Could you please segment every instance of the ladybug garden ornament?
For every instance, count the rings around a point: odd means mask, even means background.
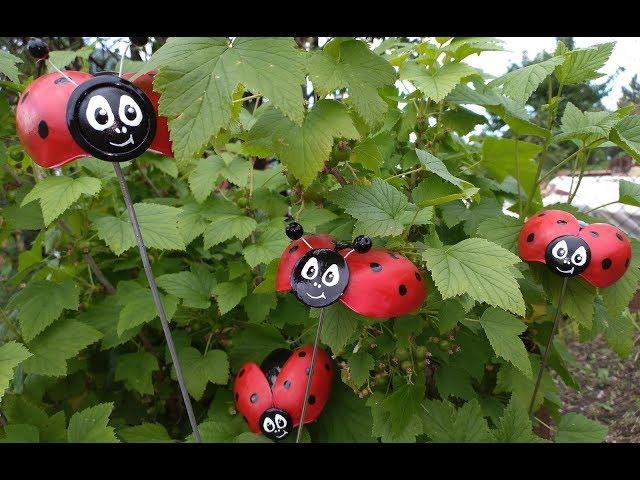
[[[119,75],[107,72],[94,75],[75,71],[62,71],[49,60],[49,48],[41,39],[31,39],[28,44],[29,53],[38,61],[45,61],[56,70],[33,81],[19,98],[16,110],[16,125],[19,138],[29,156],[39,165],[47,168],[60,167],[78,158],[93,156],[101,160],[112,162],[115,173],[121,188],[153,299],[160,319],[189,419],[196,441],[202,442],[199,432],[166,315],[160,297],[140,228],[126,182],[119,162],[135,159],[147,150],[171,156],[172,150],[166,118],[158,116],[158,95],[152,91],[153,73],[147,73],[130,82],[131,74]],[[146,43],[145,37],[136,37],[130,42],[139,47]],[[120,62],[120,73],[124,62]]]
[[[234,397],[237,410],[244,418],[252,432],[261,433],[275,441],[282,441],[301,423],[303,399],[306,391],[306,385],[312,366],[313,345],[308,345],[292,351],[287,349],[277,349],[267,356],[260,366],[252,362],[245,363],[238,372],[234,384]],[[333,376],[333,369],[331,359],[325,351],[318,349],[313,363],[314,375],[308,395],[308,411],[304,418],[305,424],[315,421],[326,405],[330,393]]]
[[[568,279],[579,275],[594,287],[603,288],[610,286],[619,280],[629,267],[632,256],[632,250],[630,242],[626,235],[618,228],[608,224],[600,223],[587,224],[578,220],[570,213],[559,210],[545,210],[534,215],[523,225],[518,238],[518,249],[520,257],[525,261],[544,263],[553,274],[564,277],[553,323],[529,406],[529,413],[532,413],[537,392],[546,366],[559,319]]]
[[[384,249],[372,248],[371,238],[364,236],[357,237],[352,244],[338,242],[328,235],[313,235],[305,236],[302,227],[295,222],[286,227],[286,233],[293,241],[285,250],[279,262],[276,279],[276,289],[279,293],[292,291],[300,302],[310,307],[321,308],[332,304],[339,300],[348,308],[360,315],[377,318],[388,318],[413,312],[421,306],[426,294],[425,284],[417,267],[407,258]]]
[[[587,224],[579,221],[570,213],[559,210],[547,210],[536,214],[525,223],[519,235],[518,246],[520,256],[524,261],[545,263],[552,273],[564,277],[580,276],[593,286],[601,288],[610,286],[621,278],[629,266],[632,255],[632,249],[629,239],[619,228],[603,223]]]

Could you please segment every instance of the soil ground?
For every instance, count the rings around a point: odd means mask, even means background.
[[[622,359],[610,349],[604,339],[598,338],[592,342],[583,344],[573,341],[568,341],[568,348],[577,360],[577,368],[572,368],[572,373],[581,386],[581,390],[576,392],[560,383],[560,391],[564,405],[562,413],[576,412],[582,414],[589,418],[598,420],[610,429],[605,441],[613,443],[640,442],[640,335],[636,335],[634,352],[626,359]]]

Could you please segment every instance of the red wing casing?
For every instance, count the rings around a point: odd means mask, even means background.
[[[291,290],[291,274],[298,260],[311,249],[307,246],[303,239],[307,241],[314,249],[319,248],[327,248],[332,249],[334,245],[332,236],[320,234],[321,235],[309,235],[290,243],[286,248],[281,256],[277,271],[276,280],[276,292],[287,292]]]
[[[340,300],[349,308],[360,315],[377,318],[386,318],[398,316],[413,312],[419,308],[423,302],[426,295],[426,288],[418,269],[408,258],[383,249],[372,248],[369,252],[363,253],[353,252],[347,256],[346,260],[349,270],[349,283]],[[351,250],[344,250],[345,255]]]
[[[153,81],[156,71],[151,71],[142,75],[132,82],[135,85],[143,91],[151,101],[157,116],[156,133],[154,139],[150,145],[148,150],[167,156],[172,157],[173,155],[168,126],[168,122],[166,117],[158,115],[159,101],[159,94],[153,90]],[[127,79],[131,77],[134,73],[125,73],[122,78]]]
[[[66,114],[67,103],[70,96],[76,86],[59,73],[55,72],[40,77],[32,82],[20,96],[16,109],[16,127],[19,138],[26,151],[36,164],[46,168],[59,167],[81,157],[90,156],[73,139],[67,125]],[[88,73],[72,71],[64,71],[78,85],[94,77]]]
[[[259,424],[260,417],[264,411],[272,407],[273,405],[271,389],[264,373],[258,365],[252,362],[247,362],[239,370],[234,383],[234,397],[237,411],[243,416],[249,427],[252,432],[257,433],[261,432]]]
[[[547,210],[536,214],[529,219],[523,226],[520,232],[518,240],[518,249],[520,257],[525,261],[545,263],[545,251],[548,245],[555,239],[564,235],[578,235],[580,231],[580,226],[576,218],[570,213],[558,210]]]
[[[310,368],[313,345],[309,345],[296,349],[285,363],[277,378],[273,388],[273,401],[274,407],[287,411],[291,416],[294,426],[298,426],[300,422],[302,404],[306,388],[307,376],[306,370]],[[333,369],[331,358],[324,350],[318,348],[317,350],[313,374],[305,418],[305,424],[315,421],[322,411],[328,400],[332,385]]]
[[[602,223],[594,223],[586,226],[579,232],[579,236],[589,245],[591,253],[591,261],[581,276],[591,284],[601,288],[609,286],[621,278],[626,271],[630,263],[632,255],[632,249],[629,239],[621,230],[614,226]]]

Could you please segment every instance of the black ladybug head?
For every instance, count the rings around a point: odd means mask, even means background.
[[[581,274],[587,267],[591,258],[591,253],[588,244],[582,239],[573,235],[567,235],[556,238],[548,245],[545,252],[545,263],[552,272],[563,277],[571,277]]]
[[[319,308],[331,305],[339,299],[348,285],[349,277],[349,271],[345,260],[336,250],[321,248],[311,250],[304,255],[297,263],[291,275],[291,286],[298,300],[307,306]]]
[[[67,123],[72,136],[77,143],[90,154],[102,160],[120,162],[133,159],[145,152],[153,140],[156,130],[156,116],[152,103],[143,91],[131,83],[111,73],[98,76],[81,84],[72,92],[67,105]]]
[[[261,416],[259,420],[259,425],[261,430],[264,435],[273,440],[278,441],[282,440],[288,436],[293,429],[293,425],[291,417],[286,411],[275,408],[269,408]]]

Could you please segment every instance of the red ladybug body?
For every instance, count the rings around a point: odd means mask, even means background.
[[[546,210],[531,217],[524,225],[519,235],[518,246],[520,256],[524,261],[546,263],[554,273],[564,276],[579,275],[595,287],[603,288],[612,285],[624,275],[632,257],[632,249],[628,237],[618,228],[608,224],[601,223],[587,224],[580,222],[570,213],[558,210]]]
[[[70,98],[74,91],[84,83],[97,77],[88,73],[73,71],[65,71],[65,73],[77,86],[58,72],[51,73],[34,80],[20,96],[16,110],[16,125],[19,138],[29,156],[39,165],[46,168],[60,167],[78,158],[92,156],[74,140],[68,126],[67,107]],[[172,153],[166,117],[157,117],[156,122],[156,132],[148,150],[171,157]],[[144,92],[151,102],[157,116],[158,106],[158,96],[153,90],[152,86],[154,71],[138,77],[132,84]],[[123,78],[129,78],[133,74],[125,74]]]
[[[342,303],[358,314],[376,318],[388,318],[413,312],[420,307],[426,295],[426,289],[420,273],[415,265],[405,257],[381,248],[373,248],[364,253],[355,252],[349,247],[336,250],[344,260],[348,270],[348,284],[339,298]],[[292,273],[301,260],[313,250],[335,250],[337,242],[329,235],[308,235],[291,242],[282,254],[278,267],[276,279],[276,291],[281,292],[288,292],[292,290]]]
[[[289,352],[285,352],[285,358],[281,356],[282,350],[272,353],[281,355],[279,359],[269,367],[265,365],[266,359],[261,367],[252,362],[245,363],[239,370],[234,383],[234,397],[237,410],[244,418],[252,432],[264,434],[275,440],[283,440],[300,422],[301,412],[311,361],[313,346],[308,345]],[[328,400],[332,384],[333,368],[329,355],[323,349],[317,349],[304,424],[315,421],[322,411]]]

